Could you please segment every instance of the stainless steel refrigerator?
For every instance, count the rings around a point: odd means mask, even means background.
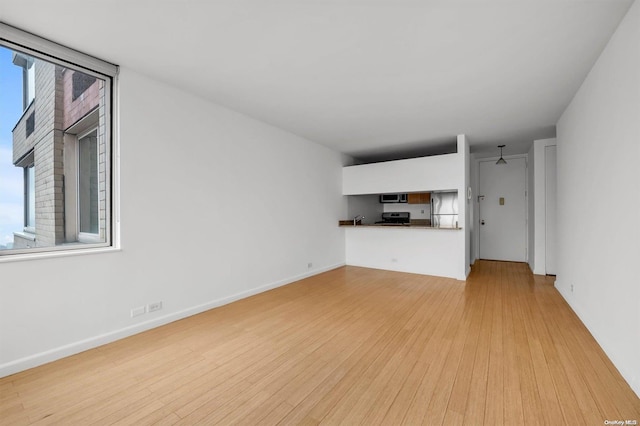
[[[458,195],[456,190],[452,192],[431,192],[431,226],[445,228],[458,228]]]

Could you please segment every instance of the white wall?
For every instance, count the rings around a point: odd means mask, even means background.
[[[528,157],[534,161],[528,166],[534,170],[534,186],[533,190],[534,208],[534,216],[529,216],[534,223],[533,242],[533,250],[530,254],[530,266],[533,261],[532,269],[534,274],[546,275],[546,208],[546,183],[547,167],[545,156],[545,148],[548,146],[554,146],[558,143],[555,137],[550,139],[536,140],[533,144],[533,157]]]
[[[556,246],[557,224],[556,220],[557,216],[557,146],[547,146],[544,153],[545,155],[545,272],[549,275],[555,275],[557,272],[557,259]]]
[[[122,251],[109,253],[1,263],[0,293],[0,375],[9,374],[57,358],[275,286],[344,264],[345,254],[343,230],[336,223],[347,214],[346,199],[341,195],[343,155],[147,78],[124,67],[120,77],[121,209]],[[162,300],[163,310],[130,319],[131,308]]]
[[[640,190],[640,73],[640,2],[635,1],[576,95],[557,124],[558,182],[558,269],[556,286],[581,319],[634,390],[640,395],[640,290],[637,265],[640,254],[640,229],[637,224]]]
[[[472,198],[469,203],[470,209],[469,213],[470,217],[470,225],[469,227],[471,232],[470,241],[470,263],[474,264],[479,257],[478,235],[479,230],[478,203],[479,169],[478,159],[474,154],[470,154],[470,163],[469,167],[470,173],[470,185],[472,189]]]
[[[441,229],[426,229],[386,227],[352,227],[345,229],[346,253],[346,261],[349,265],[446,277],[462,280],[466,278],[464,264],[464,237],[463,230]]]
[[[439,190],[456,190],[461,184],[460,180],[464,178],[462,167],[465,162],[459,150],[457,154],[436,155],[432,156],[345,167],[343,171],[343,195],[366,194],[399,193]]]

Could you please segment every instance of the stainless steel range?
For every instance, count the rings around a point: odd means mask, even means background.
[[[410,225],[410,212],[386,212],[382,214],[382,220],[375,223],[377,224],[390,225]]]

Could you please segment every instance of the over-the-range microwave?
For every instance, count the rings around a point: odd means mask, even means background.
[[[380,203],[407,203],[407,194],[381,194],[380,197]]]

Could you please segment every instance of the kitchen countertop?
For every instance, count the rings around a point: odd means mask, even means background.
[[[342,220],[338,222],[340,227],[363,228],[379,228],[402,229],[430,229],[453,230],[461,230],[461,227],[434,227],[430,225],[420,224],[379,224],[361,224],[353,225],[353,220],[350,221],[346,220]]]

